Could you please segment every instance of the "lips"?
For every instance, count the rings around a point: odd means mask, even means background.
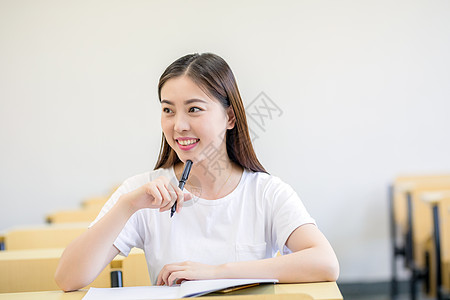
[[[177,144],[181,150],[189,150],[193,148],[198,144],[199,140],[200,139],[194,138],[180,138],[176,139]]]
[[[184,146],[188,146],[196,143],[200,140],[196,138],[179,138],[175,140],[177,141],[177,143]]]

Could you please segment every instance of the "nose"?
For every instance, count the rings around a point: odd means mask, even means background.
[[[190,128],[189,122],[187,116],[186,116],[183,114],[177,114],[175,118],[174,129],[177,132],[181,132],[189,130]]]

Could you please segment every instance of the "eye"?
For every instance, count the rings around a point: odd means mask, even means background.
[[[165,113],[169,113],[173,111],[172,110],[166,107],[164,108],[163,109],[164,114]]]
[[[191,107],[189,110],[189,112],[198,112],[202,110],[203,109],[201,109],[197,107]]]

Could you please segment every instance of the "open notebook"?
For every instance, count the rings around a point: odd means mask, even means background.
[[[195,297],[218,291],[229,290],[240,287],[254,286],[256,284],[270,283],[273,284],[279,281],[276,279],[215,279],[213,280],[203,280],[185,281],[179,285],[171,286],[146,286],[134,287],[112,288],[90,288],[83,300],[109,299],[113,300],[118,299],[124,300],[129,299],[172,299],[190,297]]]

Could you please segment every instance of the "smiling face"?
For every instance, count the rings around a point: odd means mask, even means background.
[[[181,161],[185,162],[189,159],[195,163],[217,157],[221,157],[226,151],[226,143],[225,138],[226,130],[234,127],[235,120],[233,112],[231,108],[225,109],[218,101],[207,94],[187,76],[180,76],[168,80],[163,86],[161,90],[161,107],[162,105],[161,125],[164,135],[169,145],[177,154]],[[227,160],[229,156],[225,156]]]

